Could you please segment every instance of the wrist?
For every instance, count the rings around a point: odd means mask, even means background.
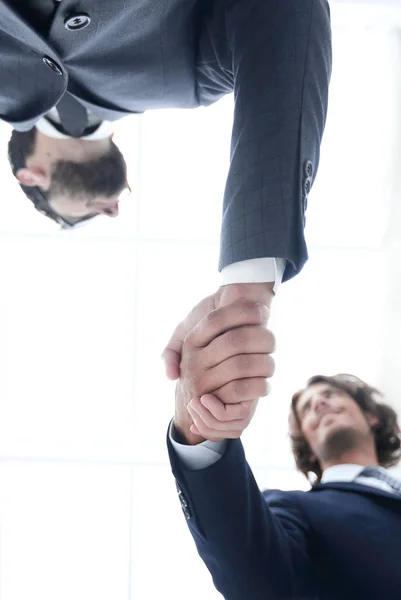
[[[197,445],[205,441],[205,438],[199,436],[194,434],[190,430],[190,426],[192,425],[192,421],[188,422],[185,420],[174,417],[173,424],[173,436],[176,441],[181,444],[188,445]]]
[[[185,399],[186,395],[183,389],[180,381],[176,385],[175,404],[175,413],[173,423],[176,441],[186,445],[196,445],[206,441],[203,437],[196,435],[189,430],[193,423],[192,419],[187,410],[188,403]]]

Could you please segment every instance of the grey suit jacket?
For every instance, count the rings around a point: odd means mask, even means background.
[[[307,199],[318,166],[320,145],[326,117],[329,79],[331,70],[331,44],[329,9],[326,0],[114,0],[61,0],[54,9],[51,0],[0,0],[0,117],[21,132],[32,128],[37,120],[57,103],[67,88],[100,118],[114,120],[129,114],[157,108],[191,108],[212,103],[228,93],[234,92],[235,108],[230,167],[224,199],[220,262],[220,268],[242,260],[271,256],[288,259],[284,280],[299,272],[307,258],[304,228]]]

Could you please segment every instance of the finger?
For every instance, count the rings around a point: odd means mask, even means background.
[[[214,391],[214,395],[225,405],[235,405],[245,401],[251,400],[254,398],[261,398],[269,395],[271,390],[271,386],[267,379],[263,377],[252,378],[238,379],[234,380]]]
[[[176,380],[180,375],[180,366],[183,343],[187,335],[202,318],[211,311],[215,309],[214,296],[208,296],[195,306],[186,317],[176,328],[162,354],[162,358],[165,364],[166,374],[169,379]]]
[[[205,371],[203,375],[202,392],[200,396],[206,393],[210,393],[233,381],[240,379],[257,378],[255,377],[270,378],[274,374],[275,364],[273,357],[268,354],[241,354],[229,358],[220,364]]]
[[[259,325],[266,324],[270,314],[267,306],[257,302],[253,302],[246,300],[241,300],[232,304],[215,309],[206,314],[200,321],[188,334],[185,341],[187,341],[194,347],[202,348],[206,346],[215,338],[229,330],[238,327],[246,325]]]
[[[191,425],[190,430],[193,433],[198,436],[203,438],[203,437],[195,425]],[[209,438],[210,441],[221,441],[219,440],[214,440]]]
[[[162,358],[164,362],[166,375],[168,379],[173,380],[177,380],[180,376],[181,349],[181,347],[175,341],[174,345],[178,348],[175,350],[171,347],[167,348],[163,351]]]
[[[211,341],[210,343],[202,352],[204,359],[201,361],[205,368],[216,366],[228,358],[241,354],[253,354],[264,353],[269,354],[275,351],[276,342],[275,337],[271,331],[260,325],[249,325],[229,330]]]
[[[204,406],[202,404],[199,399],[194,398],[187,407],[188,411],[192,418],[194,423],[200,432],[206,427],[209,432],[220,433],[225,433],[229,431],[241,431],[246,428],[252,418],[251,409],[246,410],[244,409],[245,418],[229,421],[221,421],[215,418],[211,412]]]
[[[200,419],[200,417],[197,418],[198,425],[192,425],[189,430],[202,438],[207,440],[214,441],[218,442],[227,439],[235,439],[240,437],[242,433],[242,430],[236,431],[228,431],[222,432],[218,431],[214,431],[207,428]]]
[[[234,404],[225,405],[216,395],[208,394],[200,398],[200,402],[218,421],[225,422],[229,422],[246,419],[252,419],[258,403],[258,399],[252,399]]]
[[[199,431],[195,425],[190,426],[190,431],[196,435],[203,439],[202,440],[206,439],[210,441],[219,442],[224,441],[222,440],[227,439],[227,437],[222,434],[216,434],[214,435],[211,433],[208,438],[205,438]]]

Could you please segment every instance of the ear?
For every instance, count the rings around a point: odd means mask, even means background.
[[[369,412],[367,413],[366,414],[366,419],[371,428],[379,424],[379,420],[378,417]]]
[[[41,169],[36,167],[29,169],[25,167],[20,169],[16,173],[16,177],[21,184],[28,187],[37,186],[41,187],[45,187],[47,181],[47,177],[45,172]]]

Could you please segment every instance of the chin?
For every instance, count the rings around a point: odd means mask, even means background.
[[[326,461],[342,454],[354,448],[360,444],[360,433],[352,427],[339,423],[333,423],[328,427],[321,445],[321,450],[320,454],[322,459]]]

